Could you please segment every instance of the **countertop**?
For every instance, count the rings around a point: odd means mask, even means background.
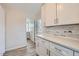
[[[76,51],[79,51],[79,41],[77,40],[73,40],[76,38],[67,37],[59,36],[48,34],[44,34],[46,33],[37,35],[37,37],[40,37],[46,40],[57,43],[61,45],[69,48]]]

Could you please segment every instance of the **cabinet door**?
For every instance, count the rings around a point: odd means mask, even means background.
[[[37,37],[36,40],[36,51],[39,56],[48,56],[49,54],[49,52],[46,46],[46,44],[45,40],[44,40],[41,38]],[[48,43],[47,42],[47,44],[48,44]]]
[[[50,52],[51,50],[50,55],[63,56],[73,56],[73,51],[69,49],[63,47],[52,43],[50,43]]]
[[[74,56],[79,56],[79,52],[74,52]]]
[[[57,5],[57,17],[60,25],[67,24],[75,24],[79,23],[79,4],[77,3],[60,3],[58,4]]]
[[[41,39],[38,37],[34,38],[36,39],[36,52],[39,56],[43,56],[45,52],[44,53],[45,50],[42,48]],[[44,50],[43,52],[42,50],[43,50]]]
[[[41,8],[41,17],[42,23],[45,27],[46,16],[45,11],[45,6],[44,4]]]
[[[56,24],[56,4],[54,3],[47,3],[49,4],[45,4],[45,15],[46,13],[45,18],[46,16],[45,22],[45,26],[52,26]]]
[[[49,41],[45,40],[46,39],[41,39],[41,42],[42,46],[46,48],[47,49],[49,49]]]
[[[64,56],[73,56],[73,51],[67,48],[63,47],[59,45],[55,45],[55,48],[57,52]]]
[[[50,42],[50,56],[64,56],[58,52],[60,51],[55,48],[55,44],[54,44]]]
[[[44,56],[48,56],[49,55],[48,44],[47,46],[48,42],[46,40],[42,39],[40,39],[40,52],[41,54],[40,55]]]

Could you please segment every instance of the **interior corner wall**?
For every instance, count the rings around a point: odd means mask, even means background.
[[[26,23],[26,15],[24,11],[23,13],[23,11],[16,8],[11,8],[13,7],[9,8],[6,8],[6,51],[9,50],[10,50],[22,47],[27,46],[26,35],[26,27],[25,29],[26,25],[25,27]]]

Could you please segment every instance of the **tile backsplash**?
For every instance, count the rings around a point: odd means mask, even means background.
[[[78,24],[76,25],[68,25],[58,26],[46,27],[45,28],[45,32],[48,33],[58,35],[70,37],[79,39],[79,25]]]

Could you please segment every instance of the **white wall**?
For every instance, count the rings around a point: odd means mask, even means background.
[[[4,10],[0,4],[0,55],[2,55],[5,51],[5,14]]]
[[[26,22],[25,23],[26,19],[26,13],[22,12],[24,11],[18,9],[14,7],[6,7],[6,50],[9,50],[19,48],[25,46],[26,46],[26,35],[25,28],[26,30],[25,26]]]

